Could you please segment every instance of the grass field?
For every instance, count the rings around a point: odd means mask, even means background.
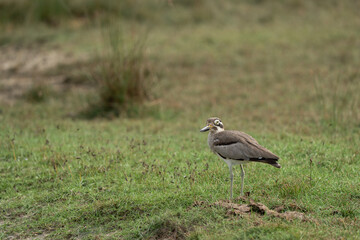
[[[121,1],[44,1],[1,1],[0,66],[0,239],[360,239],[360,72],[360,25],[359,4],[354,1],[266,1],[188,1]],[[307,217],[303,220],[288,220],[255,213],[243,217],[227,213],[226,209],[212,203],[229,198],[228,166],[208,150],[207,135],[199,132],[208,117],[220,116],[226,128],[244,131],[255,137],[261,144],[280,156],[281,170],[261,163],[246,165],[245,190],[252,199],[274,209],[280,207],[285,211],[299,211]],[[144,66],[150,73],[149,98],[144,101],[126,106],[126,111],[114,114],[99,109],[100,90],[93,78],[93,73],[104,60],[104,34],[109,29],[115,29],[124,39],[125,50],[136,39],[144,39]],[[240,195],[240,167],[234,167],[234,196]],[[200,200],[208,207],[196,206]]]

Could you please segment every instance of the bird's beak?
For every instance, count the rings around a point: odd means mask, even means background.
[[[205,132],[211,129],[211,126],[209,125],[207,126],[206,126],[199,131],[201,132]]]

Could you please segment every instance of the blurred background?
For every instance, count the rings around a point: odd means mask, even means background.
[[[359,129],[360,111],[359,82],[360,31],[359,2],[350,0],[340,1],[285,0],[279,1],[257,0],[231,1],[179,0],[123,1],[79,0],[0,0],[0,7],[0,95],[2,109],[10,109],[22,119],[28,108],[38,117],[65,117],[86,119],[128,117],[143,118],[148,117],[167,121],[186,117],[190,122],[216,115],[238,123],[234,127],[283,128],[287,131],[306,133],[327,131],[333,134],[346,129]]]
[[[360,197],[360,149],[360,0],[221,0],[0,0],[0,239],[276,239],[355,239],[359,237]],[[244,218],[213,204],[228,197],[229,176],[226,165],[209,151],[206,141],[208,135],[199,133],[207,118],[214,116],[220,117],[226,129],[244,130],[280,157],[281,170],[262,164],[246,165],[245,193],[272,209],[301,212],[307,219],[290,221],[256,213]],[[240,168],[234,166],[234,196],[239,196]]]

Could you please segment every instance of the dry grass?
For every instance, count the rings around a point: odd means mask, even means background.
[[[151,93],[152,79],[152,69],[149,64],[146,54],[146,38],[142,37],[135,38],[129,38],[124,36],[122,31],[118,28],[114,27],[105,31],[103,35],[103,47],[100,54],[97,59],[99,67],[92,71],[92,78],[95,80],[99,101],[91,104],[89,111],[93,117],[97,115],[102,116],[110,114],[117,116],[121,114],[130,114],[136,112],[137,107],[145,101],[149,99]]]

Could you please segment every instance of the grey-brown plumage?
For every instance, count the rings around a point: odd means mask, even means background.
[[[275,167],[280,168],[280,166],[276,161],[280,158],[274,154],[267,149],[261,146],[254,138],[247,134],[243,132],[237,131],[223,131],[216,133],[214,133],[212,138],[213,140],[210,144],[210,148],[216,153],[226,159],[230,159],[244,161],[250,161],[267,163]]]
[[[243,183],[245,172],[244,172],[242,164],[250,162],[257,162],[266,163],[278,168],[282,166],[276,161],[280,158],[267,149],[263,147],[252,137],[244,132],[228,130],[224,130],[224,126],[219,118],[209,118],[207,121],[207,126],[199,131],[204,132],[210,130],[208,137],[208,144],[211,150],[221,158],[228,164],[230,173],[231,183],[231,187],[230,196],[232,199],[232,184],[233,180],[232,167],[234,165],[240,164],[242,170],[241,177],[242,175],[241,194],[243,194]]]

